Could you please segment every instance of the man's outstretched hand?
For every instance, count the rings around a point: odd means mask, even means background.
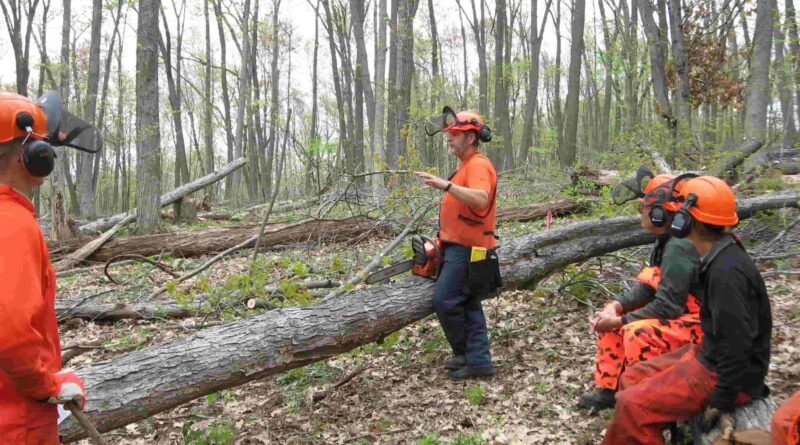
[[[422,179],[424,184],[436,189],[442,190],[448,185],[449,181],[439,177],[433,175],[426,172],[416,171],[415,175]]]

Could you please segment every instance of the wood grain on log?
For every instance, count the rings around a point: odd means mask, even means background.
[[[85,380],[88,396],[86,412],[102,433],[148,417],[210,393],[306,365],[375,341],[433,313],[431,303],[433,282],[417,277],[410,277],[394,283],[358,289],[346,295],[323,300],[313,306],[285,308],[212,327],[176,341],[122,355],[111,360],[94,363],[75,371]],[[654,236],[638,228],[638,217],[625,217],[605,220],[580,222],[571,226],[506,240],[499,250],[503,280],[508,285],[532,284],[566,265],[628,247],[653,242]],[[741,201],[742,217],[759,209],[789,206],[797,207],[799,191]],[[59,426],[64,442],[70,442],[86,436],[74,420],[68,419]]]

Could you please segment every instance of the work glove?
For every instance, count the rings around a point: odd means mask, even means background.
[[[735,427],[735,420],[732,413],[728,412],[722,412],[718,409],[710,406],[705,409],[703,416],[702,429],[703,433],[707,433],[714,429],[714,427],[718,425],[721,432],[721,439],[730,440]]]
[[[54,375],[57,385],[56,393],[49,397],[48,402],[55,404],[62,404],[73,400],[82,410],[85,406],[85,389],[83,381],[73,372],[69,371],[62,371]]]

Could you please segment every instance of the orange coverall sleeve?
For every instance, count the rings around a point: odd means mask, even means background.
[[[47,370],[44,360],[46,344],[42,335],[35,325],[35,321],[46,308],[43,293],[43,254],[40,236],[36,226],[10,221],[5,227],[0,227],[0,370],[7,375],[19,394],[38,400],[46,398],[55,392],[57,385],[53,374]]]

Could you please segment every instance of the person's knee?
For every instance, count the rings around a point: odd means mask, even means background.
[[[461,311],[459,300],[450,296],[445,293],[437,294],[434,294],[433,303],[434,308],[436,312],[449,315],[457,313]]]

